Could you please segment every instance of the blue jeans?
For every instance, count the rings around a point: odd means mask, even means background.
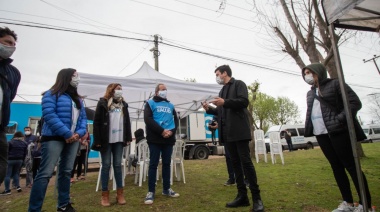
[[[58,169],[57,167],[58,177],[56,178],[58,187],[58,202],[57,207],[62,207],[67,205],[70,201],[70,179],[71,173],[79,146],[79,142],[70,143],[66,143],[62,141],[50,140],[52,141],[41,142],[41,163],[37,174],[34,180],[33,186],[30,195],[28,212],[37,212],[41,211],[47,188],[49,181],[53,174],[54,168],[59,160]]]
[[[18,187],[20,186],[19,181],[20,172],[23,161],[23,160],[19,159],[21,160],[8,160],[8,167],[6,176],[4,182],[6,191],[10,190],[10,179],[12,178],[15,186]]]
[[[159,160],[161,154],[162,162],[162,167],[163,189],[167,191],[170,187],[170,176],[171,158],[173,149],[173,145],[163,144],[148,143],[149,147],[150,157],[150,161],[148,175],[148,186],[149,192],[151,192],[155,193],[155,189],[157,176],[157,171]]]
[[[0,186],[3,182],[7,172],[8,156],[8,143],[6,138],[6,134],[5,132],[0,130]]]
[[[102,166],[101,173],[101,177],[102,191],[108,191],[109,176],[110,168],[112,163],[114,172],[114,180],[115,178],[117,188],[123,188],[122,182],[123,180],[121,163],[123,154],[123,144],[122,142],[119,142],[115,143],[110,143],[107,149],[107,151],[103,152],[101,152]],[[112,162],[111,161],[111,154],[112,156]]]

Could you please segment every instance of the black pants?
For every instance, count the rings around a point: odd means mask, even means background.
[[[73,169],[71,174],[71,178],[75,177],[74,176],[75,169],[77,168],[77,178],[81,176],[82,172],[82,165],[85,165],[85,162],[84,164],[86,157],[85,159],[86,155],[86,151],[88,150],[85,149],[83,150],[81,150],[81,154],[78,156],[77,156],[75,160]]]
[[[235,182],[235,176],[231,160],[229,152],[227,148],[225,148],[225,156],[227,168],[229,179],[230,181]]]
[[[288,149],[289,151],[293,151],[293,149],[292,140],[290,139],[291,140],[286,140],[286,141],[288,145]]]
[[[244,174],[246,179],[247,179],[249,183],[249,187],[251,191],[253,200],[254,201],[261,199],[260,194],[259,186],[257,183],[257,177],[256,172],[254,166],[250,157],[249,145],[249,141],[236,141],[234,142],[225,142],[225,146],[229,151],[237,185],[238,193],[240,195],[247,195],[247,190],[246,186],[244,182]]]
[[[41,158],[42,157],[37,157],[39,158],[33,158],[32,173],[33,171],[33,180],[37,174],[38,171],[40,166]]]
[[[359,203],[362,204],[362,201],[360,195],[360,190],[358,180],[358,176],[356,170],[355,163],[352,150],[350,138],[348,132],[329,136],[327,134],[321,135],[316,136],[318,142],[325,156],[329,162],[332,168],[335,179],[341,193],[343,200],[349,203],[353,203],[353,197],[351,192],[350,183],[347,175],[345,170],[347,170],[351,177],[355,186],[357,192],[360,200]],[[371,205],[371,197],[368,186],[366,178],[363,172],[362,172],[364,184],[364,189],[366,193],[367,205],[370,209]]]

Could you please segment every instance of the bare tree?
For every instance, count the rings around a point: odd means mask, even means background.
[[[328,27],[322,15],[323,14],[319,0],[268,0],[258,3],[254,0],[253,2],[255,14],[257,14],[257,19],[262,22],[269,35],[274,39],[269,42],[274,42],[275,46],[271,45],[272,50],[279,51],[285,53],[293,59],[300,68],[304,68],[306,64],[319,62],[324,64],[327,68],[331,78],[337,78],[335,62],[333,57],[332,45],[328,31]],[[334,35],[341,43],[348,38],[344,36],[353,36],[345,33],[345,30],[334,31]],[[309,62],[303,61],[306,55]]]
[[[370,111],[373,116],[373,118],[372,123],[379,122],[380,124],[380,93],[369,94],[370,98],[369,102],[370,101],[369,105]]]

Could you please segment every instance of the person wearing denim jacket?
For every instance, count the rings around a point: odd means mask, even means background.
[[[87,120],[84,106],[82,100],[77,91],[77,87],[80,79],[78,74],[75,69],[67,68],[69,69],[63,69],[59,72],[55,83],[51,88],[43,94],[42,101],[42,115],[44,119],[44,123],[42,127],[41,148],[41,162],[39,170],[34,180],[29,201],[29,212],[37,212],[41,211],[49,181],[53,174],[55,165],[57,165],[57,174],[58,198],[57,211],[75,211],[70,202],[70,177],[75,158],[79,145],[78,139],[86,133]]]

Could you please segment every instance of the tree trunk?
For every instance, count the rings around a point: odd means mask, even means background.
[[[363,150],[362,145],[360,142],[358,142],[357,147],[357,153],[359,158],[361,158],[366,157]]]

